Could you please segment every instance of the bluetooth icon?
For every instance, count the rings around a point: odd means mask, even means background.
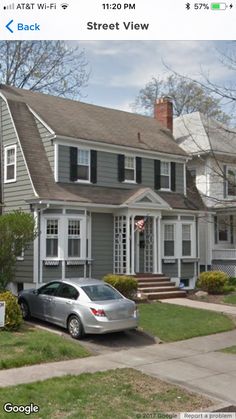
[[[187,10],[190,10],[190,5],[191,7],[190,3],[186,3],[186,5],[185,5]]]

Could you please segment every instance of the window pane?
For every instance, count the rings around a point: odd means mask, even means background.
[[[93,285],[91,286],[84,286],[82,287],[83,291],[87,294],[91,301],[99,301],[112,300],[121,299],[123,298],[116,290],[112,288],[108,285]]]
[[[134,157],[125,156],[125,168],[130,169],[134,169]]]
[[[89,180],[89,166],[78,165],[77,168],[77,178],[81,180]]]
[[[80,233],[80,221],[78,220],[69,220],[68,223],[68,235],[78,235],[79,237]]]
[[[55,220],[51,219],[53,220],[47,220],[47,235],[58,235],[58,220]]]
[[[14,171],[15,167],[14,165],[10,165],[6,167],[6,179],[9,180],[14,179],[14,174],[15,176]]]
[[[78,165],[89,165],[89,151],[87,150],[78,150]]]
[[[167,223],[164,227],[164,240],[174,240],[174,225],[167,225]]]
[[[191,256],[191,241],[186,241],[188,240],[182,242],[182,255],[185,256]]]
[[[167,162],[161,162],[161,175],[168,175],[169,177],[169,163]]]
[[[46,257],[57,257],[58,255],[58,239],[54,238],[47,238],[46,241]]]
[[[70,299],[76,300],[78,298],[79,294],[79,292],[72,286],[65,284],[63,284],[58,291],[56,296],[58,297]]]
[[[80,257],[80,239],[70,239],[69,237],[68,242],[68,257]]]
[[[228,172],[228,195],[235,196],[236,194],[236,180],[235,171],[231,169],[229,169]]]
[[[7,151],[7,165],[10,164],[14,164],[15,162],[15,149],[10,149],[8,150]]]
[[[131,181],[135,180],[134,177],[134,170],[132,169],[125,169],[125,180],[133,180]]]
[[[50,295],[54,295],[61,284],[59,282],[56,282],[52,283],[48,285],[44,286],[39,289],[39,294]]]
[[[183,224],[182,227],[182,240],[191,240],[191,226],[187,224]]]
[[[174,241],[165,241],[164,244],[164,255],[167,256],[174,256]]]
[[[162,176],[161,174],[161,188],[166,189],[170,189],[170,184],[169,175],[168,177],[166,176]]]

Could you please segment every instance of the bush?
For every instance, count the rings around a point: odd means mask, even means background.
[[[0,293],[0,301],[5,301],[6,305],[5,320],[5,326],[2,330],[18,330],[22,322],[22,316],[20,308],[18,304],[17,298],[10,292],[8,291],[4,291],[6,292]]]
[[[196,285],[197,287],[198,288],[204,291],[206,291],[210,294],[220,294],[224,293],[224,288],[228,282],[228,276],[226,273],[218,271],[208,271],[210,272],[205,272],[201,273]]]
[[[230,286],[228,282],[224,285],[223,289],[223,293],[226,294],[228,294],[235,291],[235,286],[231,285]]]
[[[137,280],[134,278],[129,276],[125,276],[110,274],[108,274],[102,279],[106,282],[111,285],[124,295],[125,297],[130,298],[134,298],[136,294],[138,286]]]
[[[236,278],[234,277],[229,277],[228,280],[228,285],[236,287]]]

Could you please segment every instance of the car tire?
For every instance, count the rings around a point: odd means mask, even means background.
[[[79,317],[75,315],[71,315],[68,320],[68,326],[67,326],[70,336],[75,339],[80,339],[83,337],[84,333],[83,325]]]
[[[19,303],[21,310],[23,319],[26,320],[30,319],[31,315],[30,316],[30,311],[28,303],[24,300],[23,299],[19,301]]]

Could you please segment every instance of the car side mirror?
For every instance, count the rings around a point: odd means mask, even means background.
[[[38,295],[39,294],[39,290],[35,289],[34,291],[33,289],[33,294]]]

